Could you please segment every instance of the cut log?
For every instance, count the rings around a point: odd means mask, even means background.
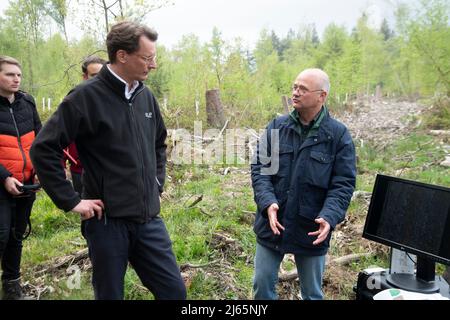
[[[357,261],[364,257],[368,257],[372,255],[372,253],[361,253],[357,254],[351,254],[331,260],[330,262],[326,261],[326,265],[332,264],[336,264],[340,266],[348,265],[352,262]],[[297,270],[295,269],[288,272],[280,273],[279,276],[279,281],[289,281],[294,280],[298,277]]]
[[[351,254],[341,257],[331,260],[330,264],[336,264],[342,266],[347,265],[351,263],[359,260],[362,258],[368,257],[372,255],[372,253],[361,253],[357,254]]]

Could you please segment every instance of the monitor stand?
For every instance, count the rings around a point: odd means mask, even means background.
[[[426,259],[421,257],[417,257],[417,270],[416,275],[403,273],[391,274],[387,275],[386,280],[389,284],[396,288],[403,289],[409,291],[423,293],[428,294],[435,293],[440,291],[439,287],[435,281],[435,262]]]

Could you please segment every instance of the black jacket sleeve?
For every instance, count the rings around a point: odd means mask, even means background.
[[[0,183],[3,185],[7,177],[11,176],[12,175],[4,166],[0,164]]]
[[[165,142],[167,136],[167,132],[160,110],[157,100],[153,97],[154,103],[157,128],[155,136],[155,147],[157,166],[157,173],[156,178],[158,186],[159,191],[160,195],[163,191],[165,180],[165,176],[166,172],[165,172],[167,156],[166,153],[167,146]]]
[[[30,155],[35,169],[41,184],[54,203],[61,209],[67,212],[74,208],[81,200],[79,196],[74,190],[70,182],[66,178],[63,166],[61,165],[63,150],[76,136],[79,124],[81,119],[81,115],[74,105],[71,104],[67,96],[42,128],[34,141],[30,151]]]

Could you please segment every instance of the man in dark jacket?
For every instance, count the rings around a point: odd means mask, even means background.
[[[15,59],[5,56],[0,56],[0,258],[3,272],[2,277],[3,299],[20,299],[24,298],[20,282],[20,266],[22,250],[22,242],[29,220],[35,196],[34,192],[25,192],[20,188],[25,184],[34,184],[34,172],[29,153],[30,148],[35,136],[41,128],[41,123],[38,115],[33,97],[19,90],[22,75],[20,63]]]
[[[267,134],[261,138],[255,160],[252,166],[252,183],[257,209],[254,230],[257,236],[257,243],[255,259],[254,292],[255,299],[277,299],[275,287],[278,279],[278,271],[285,253],[294,254],[300,281],[302,299],[323,299],[322,286],[322,278],[325,265],[325,256],[329,247],[331,232],[344,218],[354,189],[356,173],[355,160],[355,149],[349,132],[345,126],[331,117],[324,105],[330,89],[329,77],[321,69],[306,69],[296,78],[292,91],[294,109],[290,115],[282,116],[272,121],[267,128]]]
[[[83,167],[77,151],[76,144],[72,142],[64,151],[64,155],[63,159],[64,165],[68,162],[73,186],[76,192],[78,192],[81,196],[82,190],[82,183],[81,178]],[[83,80],[87,80],[92,78],[97,75],[103,66],[106,62],[105,60],[95,55],[91,55],[84,60],[81,67],[82,71],[82,76]]]
[[[166,129],[156,99],[143,83],[151,70],[156,68],[156,47],[157,33],[147,27],[130,22],[121,22],[112,27],[106,42],[110,64],[105,65],[97,76],[80,84],[64,100],[43,128],[32,147],[31,156],[42,185],[57,206],[62,209],[79,213],[82,219],[82,232],[87,240],[93,271],[92,281],[96,299],[123,299],[124,277],[129,261],[143,283],[154,295],[156,299],[185,299],[186,290],[177,265],[168,233],[160,216],[159,196],[163,189],[165,177],[166,149]],[[62,150],[73,140],[76,144],[83,167],[83,193],[81,199],[66,179],[61,164]]]

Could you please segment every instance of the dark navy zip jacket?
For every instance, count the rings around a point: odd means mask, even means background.
[[[76,143],[81,161],[84,167],[83,176],[83,199],[101,199],[105,206],[105,217],[124,218],[139,222],[144,222],[160,213],[159,195],[163,188],[165,177],[166,149],[165,141],[167,133],[156,99],[146,86],[141,82],[129,100],[125,97],[125,84],[115,77],[105,65],[97,76],[79,85],[67,95],[56,111],[46,123],[34,141],[31,151],[31,157],[38,176],[43,187],[57,206],[66,211],[73,209],[81,200],[65,177],[61,162],[63,151],[72,141]]]

